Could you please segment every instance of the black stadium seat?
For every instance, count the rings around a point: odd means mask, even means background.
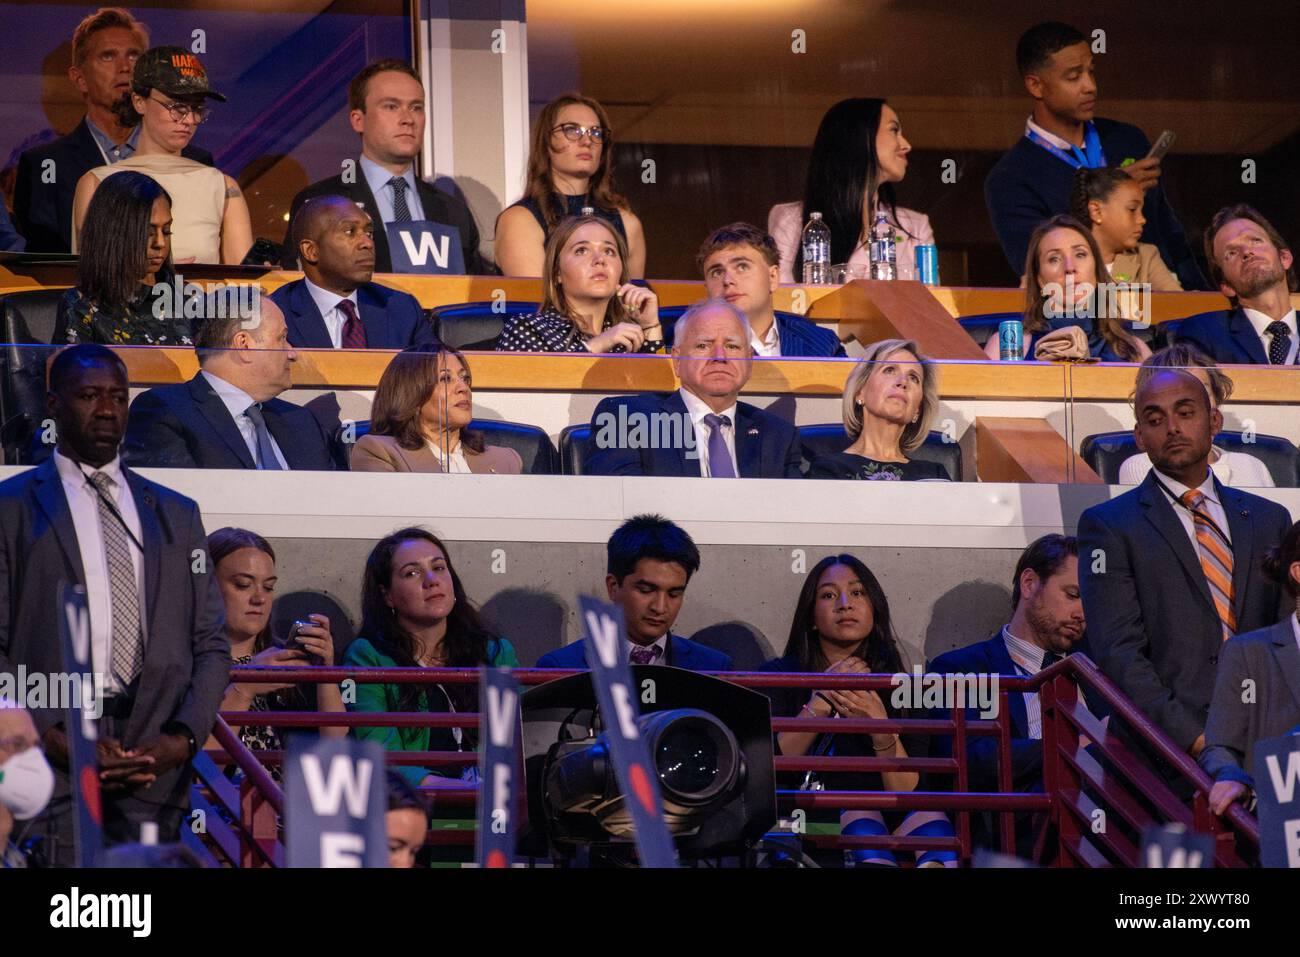
[[[469,429],[483,433],[486,444],[510,448],[518,452],[522,460],[523,474],[557,474],[559,462],[555,447],[546,432],[536,426],[506,421],[474,419],[470,422]],[[369,433],[370,420],[361,420],[353,423],[354,441]]]
[[[1248,443],[1243,432],[1236,431],[1224,431],[1215,436],[1214,443],[1223,450],[1248,454],[1261,459],[1278,487],[1297,487],[1300,483],[1300,458],[1294,445],[1287,439],[1275,436],[1255,434]],[[1118,484],[1121,464],[1132,456],[1139,454],[1132,431],[1096,434],[1086,437],[1080,446],[1080,456],[1108,484]]]
[[[590,431],[589,422],[565,427],[560,433],[559,452],[561,474],[572,475],[585,475],[584,468]]]
[[[59,322],[60,306],[65,289],[41,289],[7,294],[0,302],[0,313],[3,317],[3,347],[0,351],[0,440],[3,444],[5,462],[12,464],[34,464],[32,444],[38,433],[40,422],[45,418],[46,366],[55,349],[51,345]]]
[[[802,467],[805,472],[815,455],[844,451],[851,443],[841,423],[829,423],[798,426],[804,460]],[[912,459],[937,463],[943,467],[952,481],[960,481],[962,456],[959,444],[948,440],[944,433],[931,431],[921,446],[909,454]]]
[[[489,301],[480,301],[436,307],[430,312],[435,334],[439,340],[458,350],[477,351],[493,351],[507,316],[532,314],[538,311],[539,303],[512,301],[503,302]]]

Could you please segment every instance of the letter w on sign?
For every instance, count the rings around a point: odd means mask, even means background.
[[[632,672],[623,651],[624,617],[618,606],[579,595],[580,618],[583,623],[587,660],[620,790],[633,821],[638,855],[643,867],[677,867],[676,847],[664,820],[657,771],[645,738],[638,731],[638,714]]]
[[[1300,736],[1286,735],[1259,741],[1254,746],[1254,771],[1261,855],[1261,863],[1268,868],[1300,868]]]
[[[400,273],[439,274],[464,274],[465,266],[459,230],[454,227],[428,221],[389,223],[387,229],[393,271]]]
[[[516,838],[520,827],[519,818],[525,813],[526,803],[522,798],[523,762],[521,739],[518,683],[508,669],[483,668],[481,680],[480,789],[476,852],[476,860],[480,867],[498,868],[509,867],[514,855]]]
[[[349,738],[314,739],[291,734],[285,771],[285,828],[286,864],[291,867],[387,867],[385,754],[378,742],[364,742]]]

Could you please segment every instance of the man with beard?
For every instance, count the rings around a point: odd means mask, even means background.
[[[1217,211],[1205,233],[1206,258],[1217,286],[1234,307],[1230,310],[1202,314],[1183,320],[1176,334],[1177,341],[1191,344],[1220,363],[1288,365],[1297,364],[1297,318],[1289,293],[1300,290],[1293,266],[1293,252],[1271,223],[1252,207],[1241,203]]]
[[[1080,584],[1089,630],[1089,647],[1101,668],[1139,708],[1180,747],[1196,758],[1204,747],[1206,721],[1222,644],[1231,636],[1271,626],[1286,613],[1281,592],[1260,570],[1265,554],[1280,542],[1291,524],[1287,509],[1266,499],[1220,484],[1208,467],[1212,436],[1222,427],[1222,413],[1213,408],[1204,385],[1187,371],[1172,369],[1157,372],[1138,389],[1135,401],[1137,447],[1151,458],[1154,467],[1140,486],[1084,512],[1079,521]]]
[[[1080,648],[1086,621],[1079,586],[1078,541],[1073,537],[1050,533],[1030,544],[1020,556],[1013,576],[1011,620],[988,640],[939,655],[926,670],[933,673],[1020,676],[1031,677]],[[1008,699],[1012,732],[1011,755],[1013,789],[1018,792],[1042,792],[1041,710],[1037,693],[1011,694]],[[968,738],[969,786],[974,791],[998,791],[998,738],[972,737]],[[1030,815],[1017,815],[1017,852],[1026,857],[1031,856],[1036,822]],[[997,842],[993,820],[975,819],[975,842],[992,846]],[[947,757],[952,753],[952,738],[936,738],[932,756]],[[967,710],[969,720],[979,719],[978,708]],[[1103,711],[1099,702],[1089,702],[1095,715]],[[933,717],[950,718],[946,709]]]

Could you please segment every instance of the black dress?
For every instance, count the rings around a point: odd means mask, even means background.
[[[812,772],[777,772],[777,788],[784,790],[857,790],[882,792],[886,790],[881,773],[876,771]],[[876,756],[870,734],[832,734],[818,734],[806,754],[860,758]],[[773,717],[796,717],[812,695],[808,689],[764,688],[771,701]],[[793,656],[768,660],[759,670],[763,672],[800,673],[804,670]],[[900,740],[909,757],[926,756],[928,742],[924,736],[903,734]],[[832,808],[808,811],[807,819],[810,823],[839,825],[840,813]],[[822,852],[811,854],[823,866],[843,866],[842,851]],[[889,717],[903,719],[911,716],[907,711],[893,708],[888,691],[877,691]],[[909,812],[888,809],[882,813],[886,824],[893,833]],[[780,755],[779,738],[774,734],[774,750]]]
[[[909,460],[903,463],[893,462],[884,462],[846,452],[820,454],[813,459],[808,474],[808,478],[901,481],[937,480],[948,481],[950,476],[941,464],[923,460]]]
[[[557,223],[567,217],[580,216],[584,208],[591,207],[595,216],[607,222],[626,240],[627,237],[621,214],[617,209],[612,210],[596,206],[589,194],[577,195],[567,195],[552,192],[553,210],[557,218]],[[542,210],[536,201],[530,197],[526,197],[511,205],[523,207],[529,211],[542,229],[545,241],[549,240],[551,230],[547,226]]]

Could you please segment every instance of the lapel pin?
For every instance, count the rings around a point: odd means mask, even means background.
[[[752,427],[747,430],[747,435],[758,435],[759,431],[756,427]]]

